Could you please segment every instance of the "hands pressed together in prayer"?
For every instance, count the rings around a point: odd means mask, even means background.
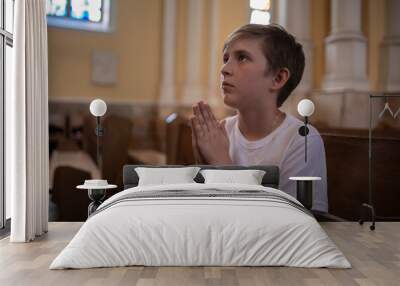
[[[225,121],[219,122],[217,121],[208,104],[207,104],[202,101],[193,106],[194,115],[190,120],[192,135],[192,145],[196,162],[199,164],[209,164],[213,165],[218,164],[232,164],[232,161],[229,155],[229,139],[225,127]]]

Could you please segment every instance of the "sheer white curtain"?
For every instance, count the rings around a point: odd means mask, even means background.
[[[10,242],[26,242],[31,240],[47,231],[48,226],[48,110],[47,30],[46,19],[46,0],[17,0],[15,4],[14,33],[14,56],[13,91],[6,101],[6,187],[10,188],[12,205],[11,218],[11,233]]]

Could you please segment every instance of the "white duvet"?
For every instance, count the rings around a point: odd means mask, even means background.
[[[50,265],[50,269],[103,267],[135,265],[156,266],[192,266],[196,265],[233,266],[281,266],[351,268],[350,264],[313,217],[290,205],[256,198],[215,198],[211,197],[157,198],[128,201],[112,204],[112,202],[132,192],[176,190],[203,190],[213,188],[221,191],[260,190],[286,197],[299,204],[295,199],[276,189],[252,185],[214,184],[192,184],[137,187],[126,190],[115,195],[103,203],[98,209],[104,209],[87,220],[72,240]]]

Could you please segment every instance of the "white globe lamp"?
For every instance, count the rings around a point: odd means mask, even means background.
[[[97,117],[101,117],[105,114],[107,110],[107,106],[105,102],[103,100],[99,99],[96,99],[92,101],[90,105],[90,111],[93,116]]]
[[[299,114],[304,117],[304,126],[301,126],[298,131],[301,136],[305,137],[305,162],[307,162],[307,136],[309,132],[309,128],[307,127],[308,121],[308,117],[312,115],[313,114],[315,110],[315,106],[313,102],[311,100],[307,99],[302,99],[298,104],[297,109]]]
[[[302,99],[298,104],[297,109],[299,114],[304,117],[308,117],[312,115],[314,113],[315,107],[314,103],[311,100],[307,99]]]
[[[104,129],[101,125],[101,117],[105,114],[107,110],[107,107],[106,102],[100,99],[94,99],[90,104],[89,108],[92,115],[96,117],[96,124],[95,133],[97,137],[97,163],[100,170],[101,172],[102,170],[102,160],[101,156],[100,143],[99,141],[100,137],[104,135]]]

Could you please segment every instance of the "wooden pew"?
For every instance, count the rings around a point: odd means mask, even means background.
[[[166,154],[167,158],[166,160],[167,164],[172,165],[186,165],[195,164],[195,161],[192,148],[191,134],[191,130],[188,118],[186,118],[178,114],[174,113],[167,117],[166,122]]]

